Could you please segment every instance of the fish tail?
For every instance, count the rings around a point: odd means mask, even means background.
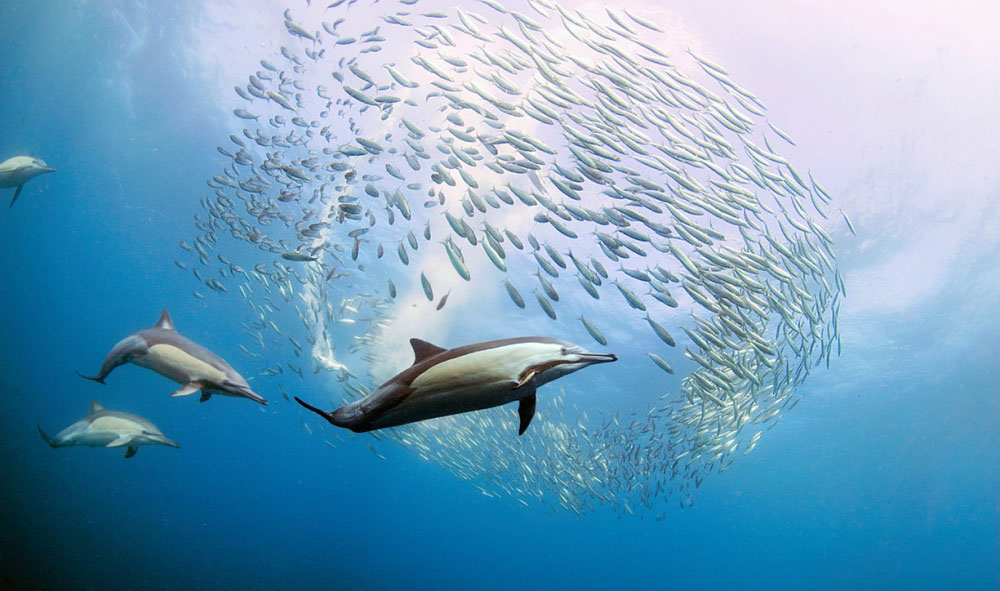
[[[107,376],[97,376],[95,377],[87,376],[77,371],[75,373],[79,376],[85,379],[89,380],[94,381],[103,385],[105,384],[104,378]]]
[[[333,418],[333,413],[324,411],[310,405],[297,397],[293,397],[300,405],[313,412],[321,416],[325,419],[332,424],[335,424]]]

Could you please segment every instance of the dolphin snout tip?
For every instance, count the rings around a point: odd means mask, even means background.
[[[600,363],[613,362],[618,360],[617,355],[610,353],[589,353],[587,356],[587,360],[591,363]]]
[[[265,406],[268,406],[268,401],[260,395],[254,394],[246,396],[253,401]]]

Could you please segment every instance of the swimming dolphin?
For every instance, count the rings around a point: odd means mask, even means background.
[[[39,425],[38,430],[44,440],[53,448],[71,446],[110,447],[127,446],[125,458],[130,458],[136,454],[139,445],[164,445],[179,448],[179,444],[169,439],[151,422],[139,416],[127,413],[107,410],[94,399],[88,414],[53,437],[48,436]]]
[[[7,188],[16,187],[10,203],[11,208],[17,199],[25,183],[29,180],[42,174],[56,171],[50,167],[41,159],[27,156],[16,156],[0,163],[0,188]]]
[[[519,400],[519,435],[524,433],[534,415],[536,404],[536,390],[539,386],[592,364],[615,361],[616,355],[591,353],[572,343],[545,337],[523,337],[472,344],[448,350],[418,339],[409,340],[415,355],[414,364],[388,381],[366,397],[331,412],[322,411],[296,398],[297,403],[322,416],[334,425],[358,432],[365,432],[444,416],[490,408]]]
[[[225,361],[212,352],[182,336],[176,331],[168,311],[164,309],[160,318],[155,326],[135,333],[118,342],[107,355],[97,376],[92,377],[77,373],[87,379],[104,384],[104,380],[116,367],[130,362],[141,367],[148,368],[182,385],[172,396],[184,396],[201,391],[201,402],[208,400],[213,393],[237,397],[245,397],[265,405],[268,401],[252,391],[246,380]]]

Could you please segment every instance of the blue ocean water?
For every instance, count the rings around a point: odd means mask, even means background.
[[[848,293],[839,318],[844,352],[805,380],[802,401],[726,472],[707,475],[689,506],[625,515],[609,505],[581,515],[492,496],[399,445],[380,444],[374,456],[361,435],[330,448],[304,430],[301,410],[281,399],[273,381],[258,380],[269,407],[234,399],[171,399],[174,384],[134,366],[119,368],[104,387],[79,379],[73,372],[92,373],[117,339],[149,325],[168,307],[180,332],[213,349],[250,377],[272,362],[241,356],[248,310],[234,294],[193,299],[191,277],[174,266],[179,240],[190,240],[206,182],[225,162],[215,149],[235,130],[232,90],[286,38],[279,4],[45,2],[6,2],[0,9],[1,159],[24,153],[43,157],[58,172],[29,181],[17,204],[0,215],[3,258],[0,391],[3,395],[0,506],[0,586],[15,588],[800,588],[996,588],[1000,583],[1000,403],[997,397],[1000,209],[997,140],[976,127],[996,116],[997,69],[964,86],[954,84],[952,65],[997,43],[976,27],[975,13],[939,23],[910,16],[889,32],[872,30],[881,18],[892,20],[896,8],[881,7],[868,19],[841,15],[844,52],[814,50],[798,33],[782,38],[789,46],[736,33],[737,24],[718,24],[688,2],[671,8],[678,21],[754,89],[799,137],[798,161],[807,162],[855,220],[858,237],[837,226],[837,250]],[[183,448],[143,448],[127,462],[116,449],[51,449],[37,436],[36,423],[53,432],[83,416],[90,400],[150,418]],[[620,364],[587,369],[559,383],[593,414],[633,408],[659,375],[644,360],[648,343],[610,339]],[[507,336],[511,321],[499,313],[475,319],[448,334],[454,344]],[[327,400],[331,383],[309,373],[282,386],[310,401]],[[874,67],[861,63],[889,43],[879,33],[901,41]],[[518,329],[555,330],[536,309]],[[615,326],[626,311],[606,308],[594,323]],[[829,61],[804,65],[788,55],[811,50]],[[789,15],[803,30],[829,14]],[[906,53],[926,33],[929,53]],[[816,75],[798,86],[785,77]]]

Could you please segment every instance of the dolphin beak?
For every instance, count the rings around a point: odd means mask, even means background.
[[[589,364],[597,364],[617,361],[618,357],[614,354],[586,353],[580,356],[583,361]]]
[[[261,396],[252,391],[248,389],[241,394],[247,398],[263,405],[268,405],[268,401]]]
[[[51,167],[45,166],[46,167],[42,167],[41,170],[43,173],[54,172],[56,171],[56,169]]]

